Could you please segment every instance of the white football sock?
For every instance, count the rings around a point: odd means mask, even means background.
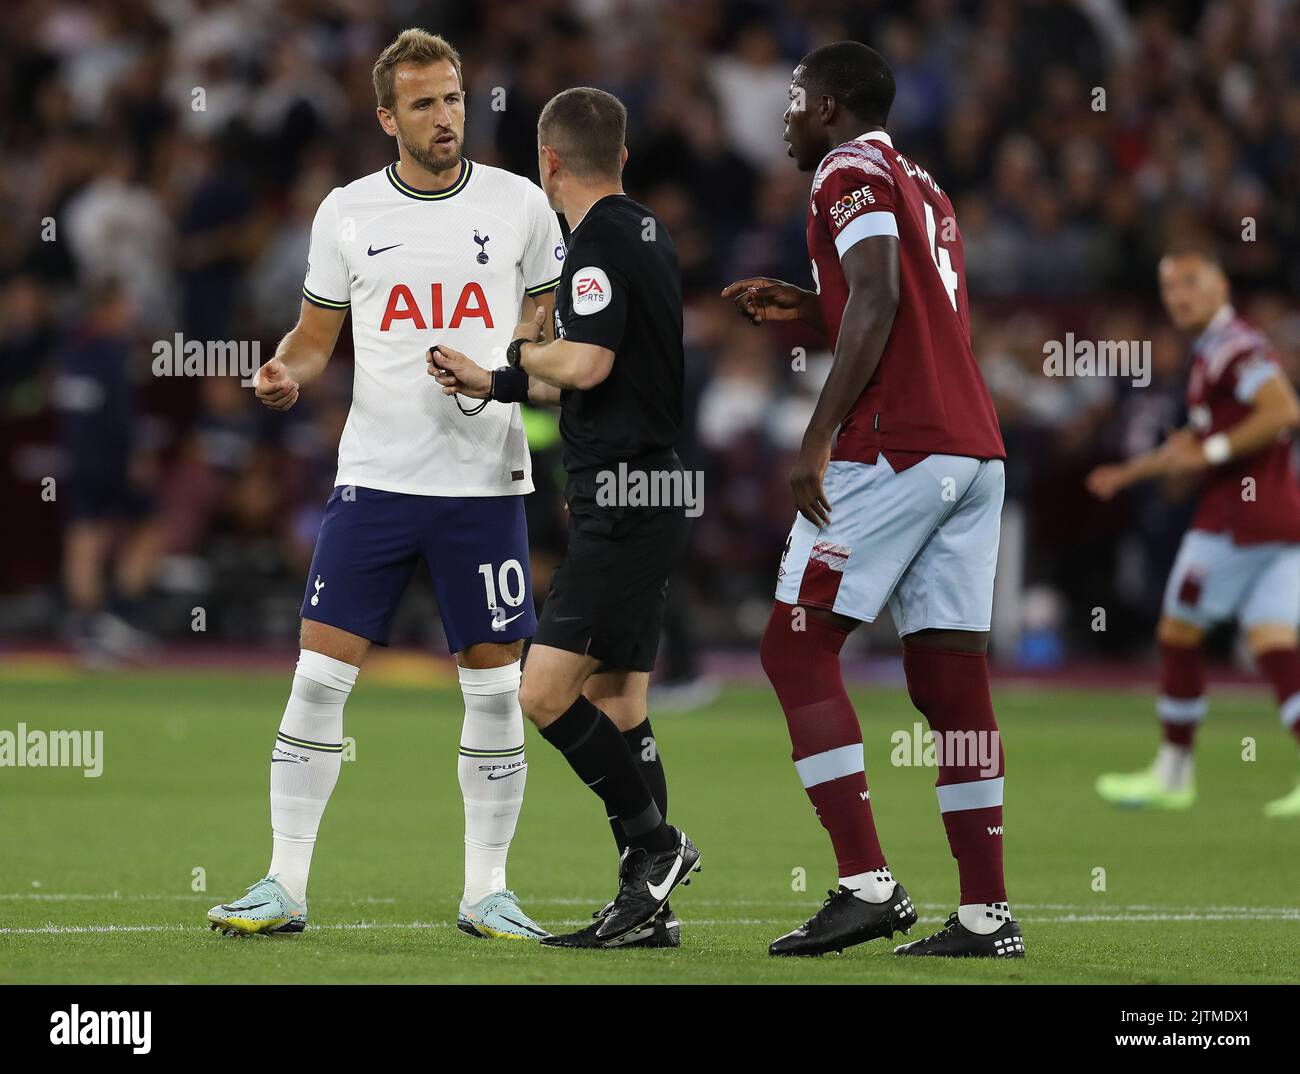
[[[886,902],[894,893],[896,883],[887,866],[876,870],[839,878],[839,885],[854,891],[855,896],[867,902],[878,904]]]
[[[993,903],[964,904],[958,907],[959,923],[969,931],[982,935],[994,933],[1007,921],[1012,920],[1008,903]]]
[[[1187,787],[1194,774],[1193,748],[1162,741],[1159,747],[1155,763],[1156,773],[1166,791],[1178,791]]]
[[[273,750],[270,778],[271,815],[273,834],[273,854],[269,872],[298,901],[304,903],[312,854],[324,809],[337,781],[341,765],[344,707],[359,672],[356,666],[304,649],[300,654],[290,696]]]
[[[523,718],[518,699],[521,666],[519,661],[492,669],[458,669],[465,706],[465,716],[460,742],[458,773],[465,809],[465,875],[464,898],[467,905],[478,901],[491,892],[506,889],[506,860],[522,805],[526,776]]]

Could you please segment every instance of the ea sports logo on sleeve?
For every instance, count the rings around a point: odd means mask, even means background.
[[[611,297],[611,285],[607,275],[601,268],[592,266],[578,270],[572,277],[571,286],[571,302],[574,313],[578,315],[589,315],[597,312],[607,306]]]

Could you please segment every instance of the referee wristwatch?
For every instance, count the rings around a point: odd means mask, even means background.
[[[507,362],[510,367],[517,369],[520,367],[521,357],[521,349],[524,344],[533,342],[535,341],[523,336],[512,341],[507,348],[506,355]]]

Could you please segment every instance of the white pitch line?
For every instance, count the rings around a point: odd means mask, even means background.
[[[1219,913],[1195,911],[1176,912],[1066,914],[1058,916],[1027,915],[1019,919],[1025,924],[1073,924],[1147,922],[1212,922],[1237,921],[1300,922],[1300,911],[1289,910],[1282,913],[1254,912]],[[51,923],[40,927],[0,927],[0,935],[40,935],[196,932],[204,931],[200,924],[118,925],[56,925]],[[403,923],[367,922],[318,924],[310,926],[315,931],[423,930],[452,928],[452,922],[415,922]],[[777,926],[789,923],[787,918],[688,919],[683,923],[693,927]],[[946,915],[925,915],[917,923],[930,924],[946,921]],[[587,919],[569,919],[555,924],[578,927],[588,923]]]
[[[144,901],[182,901],[211,902],[211,895],[205,893],[168,895],[154,894],[88,893],[21,893],[0,893],[0,900],[65,901],[98,901],[121,902]],[[396,898],[369,897],[354,899],[323,897],[321,902],[361,905],[393,904],[397,902]]]
[[[1126,914],[1180,914],[1203,915],[1205,920],[1218,920],[1235,915],[1271,915],[1284,920],[1300,916],[1300,906],[1278,907],[1235,905],[1176,906],[1153,903],[1123,904],[1098,910],[1095,904],[1067,903],[1030,903],[1014,902],[1015,914],[1046,912],[1068,915],[1079,915],[1078,919],[1119,920]],[[210,901],[212,896],[208,893],[168,895],[153,894],[16,892],[0,894],[0,900],[22,900],[61,902]],[[734,909],[744,907],[759,907],[799,913],[816,907],[814,903],[802,901],[793,905],[778,897],[770,899],[701,899],[690,897],[689,902],[692,907]],[[388,897],[346,898],[325,896],[314,904],[331,906],[392,905],[400,900]],[[602,900],[594,895],[590,897],[536,898],[529,901],[534,905],[555,906],[594,906]],[[950,911],[952,907],[945,903],[913,902],[920,910]]]

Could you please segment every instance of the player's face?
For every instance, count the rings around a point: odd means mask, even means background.
[[[1186,331],[1201,331],[1227,299],[1227,282],[1222,272],[1214,265],[1195,255],[1164,257],[1159,264],[1158,275],[1161,297],[1170,319],[1178,329]]]
[[[432,172],[443,172],[459,165],[462,154],[465,120],[464,94],[454,66],[448,60],[420,66],[402,63],[395,71],[395,100],[390,115],[398,139],[405,153],[418,164]]]
[[[821,147],[820,126],[808,108],[810,97],[802,80],[802,67],[795,68],[790,87],[790,102],[784,115],[784,140],[789,143],[788,155],[793,157],[800,171],[812,171],[825,154],[825,149]]]

